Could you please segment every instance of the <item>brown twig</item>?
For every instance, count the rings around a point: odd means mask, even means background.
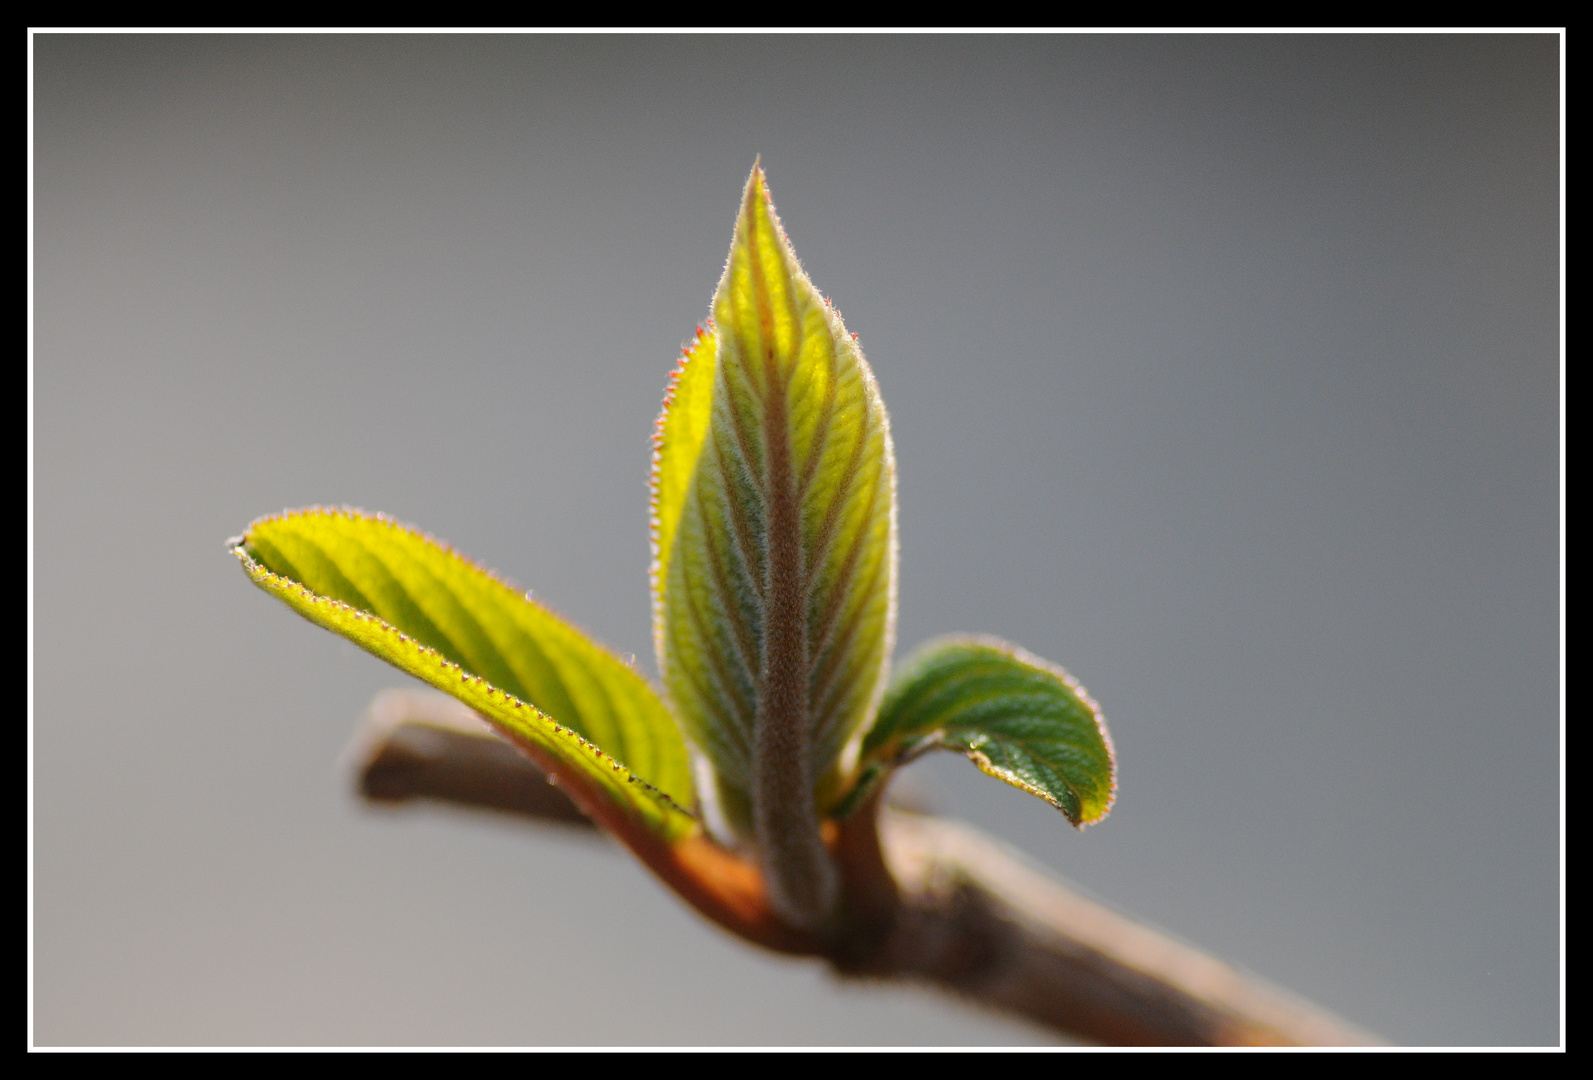
[[[827,830],[831,852],[841,870],[844,904],[840,930],[821,943],[803,936],[749,932],[689,895],[687,899],[718,921],[771,948],[825,956],[843,975],[928,981],[978,1002],[1096,1042],[1124,1045],[1376,1045],[1377,1038],[1276,987],[1076,893],[990,837],[958,823],[879,805],[878,794],[841,827]],[[363,796],[382,803],[427,799],[503,811],[527,818],[589,827],[585,817],[544,772],[455,699],[426,691],[386,691],[374,700],[351,755]],[[727,873],[739,869],[726,853]]]
[[[521,816],[591,830],[593,824],[532,761],[500,737],[467,706],[446,694],[395,688],[379,693],[369,706],[348,757],[358,779],[360,795],[373,803],[393,805],[417,799],[502,811]]]
[[[1126,1045],[1374,1045],[1381,1041],[1311,1004],[1069,889],[990,837],[957,822],[906,814],[886,808],[879,819],[884,855],[900,893],[899,915],[876,965],[881,975],[919,975],[980,1002],[1104,1044]]]

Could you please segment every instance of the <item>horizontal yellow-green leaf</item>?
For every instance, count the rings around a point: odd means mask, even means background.
[[[496,724],[513,725],[553,753],[590,745],[607,777],[650,807],[654,788],[681,806],[693,806],[693,787],[683,739],[659,698],[639,673],[541,605],[433,539],[377,514],[318,508],[262,518],[248,527],[238,551],[252,579],[307,617],[475,707]],[[648,782],[638,787],[621,764]]]
[[[814,788],[877,701],[893,633],[896,578],[895,476],[888,422],[875,380],[853,335],[804,273],[774,211],[760,168],[748,180],[724,274],[712,303],[713,353],[691,358],[664,419],[664,481],[657,502],[661,604],[660,661],[676,715],[715,768],[733,825],[749,836],[754,803],[784,800],[766,787],[796,786],[811,807]],[[673,501],[682,476],[690,476],[677,510]],[[702,411],[703,385],[711,375],[706,419]],[[680,451],[671,451],[679,412]]]
[[[983,771],[1053,803],[1077,826],[1098,822],[1108,813],[1116,792],[1115,756],[1109,734],[1095,702],[1067,672],[1004,642],[986,638],[952,638],[924,646],[893,680],[863,746],[863,787],[900,762],[935,747],[959,751],[970,757]]]

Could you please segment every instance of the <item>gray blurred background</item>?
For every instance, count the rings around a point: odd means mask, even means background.
[[[815,964],[766,956],[706,925],[607,843],[463,812],[372,813],[356,804],[337,760],[369,696],[406,678],[257,593],[222,546],[257,514],[314,503],[354,504],[414,522],[528,586],[610,645],[650,660],[646,486],[649,433],[677,347],[707,313],[746,173],[759,152],[798,254],[859,334],[891,410],[900,471],[901,651],[944,631],[992,632],[1069,667],[1103,705],[1121,757],[1121,795],[1110,819],[1080,836],[1052,809],[948,756],[909,771],[940,808],[998,834],[1092,892],[1402,1043],[1552,1043],[1558,1036],[1557,39],[1553,37],[105,37],[35,37],[35,1037],[39,1043],[1027,1043],[1050,1035],[921,990],[838,984]]]

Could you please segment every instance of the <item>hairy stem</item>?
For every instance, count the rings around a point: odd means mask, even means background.
[[[837,896],[837,876],[821,838],[813,785],[807,613],[801,516],[792,461],[786,377],[778,368],[773,352],[774,320],[760,262],[751,260],[759,299],[763,376],[768,555],[766,566],[764,642],[754,737],[753,808],[756,839],[773,904],[788,921],[806,930],[819,930],[831,916]],[[761,221],[750,205],[743,212],[743,228],[753,233]]]

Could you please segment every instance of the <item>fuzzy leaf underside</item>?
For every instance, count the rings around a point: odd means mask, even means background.
[[[803,272],[773,210],[761,171],[755,169],[744,196],[731,253],[712,306],[714,361],[691,360],[664,419],[666,468],[690,473],[677,513],[661,493],[658,512],[662,547],[660,661],[677,717],[714,764],[720,783],[744,792],[750,787],[759,718],[776,713],[805,716],[812,777],[817,783],[878,700],[893,633],[896,580],[895,475],[888,423],[875,381],[852,334]],[[681,431],[700,431],[689,465],[690,437],[682,436],[682,461],[669,456],[675,412],[687,408],[687,383],[699,362],[713,380],[690,384],[691,420]],[[710,390],[705,426],[699,411],[704,388]]]
[[[891,768],[931,748],[945,748],[966,754],[985,772],[1055,804],[1076,827],[1097,822],[1107,815],[1116,793],[1115,757],[1109,733],[1094,701],[1067,672],[1006,643],[986,638],[954,638],[933,642],[920,649],[893,680],[863,745],[861,780],[846,810]]]
[[[660,699],[639,673],[541,605],[432,538],[376,514],[317,508],[263,518],[250,525],[237,552],[251,578],[304,616],[472,706],[493,724],[509,729],[580,768],[612,796],[654,824],[668,827],[695,800],[684,742]]]

